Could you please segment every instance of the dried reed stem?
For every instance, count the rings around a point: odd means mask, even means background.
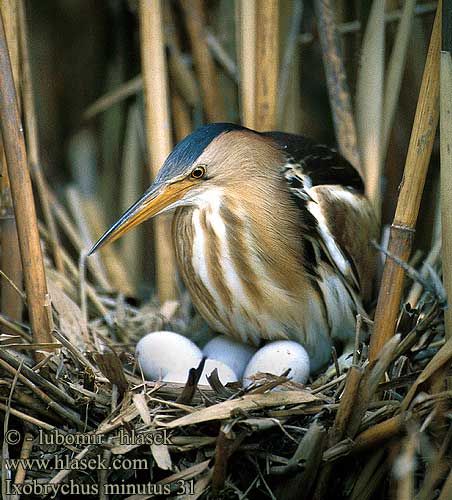
[[[282,20],[279,25],[287,24],[287,33],[282,52],[282,58],[279,78],[277,95],[278,129],[290,132],[298,131],[300,124],[300,78],[299,65],[300,53],[298,41],[300,27],[304,9],[304,0],[293,2],[292,9],[284,9],[281,13]]]
[[[141,51],[143,74],[144,91],[146,107],[146,125],[151,171],[151,176],[153,179],[171,150],[171,125],[169,113],[169,107],[166,60],[164,51],[165,47],[163,32],[161,0],[140,0],[140,17]],[[159,297],[161,302],[175,298],[177,294],[175,281],[176,271],[175,259],[171,239],[171,218],[165,214],[155,221],[156,280]]]
[[[250,128],[255,128],[255,89],[256,67],[256,0],[241,0],[237,3],[236,20],[237,42],[238,51],[237,58],[239,60],[240,74],[240,81],[239,85],[240,91],[240,100],[241,116],[243,125]]]
[[[399,434],[403,431],[407,417],[407,414],[399,414],[384,421],[370,427],[356,436],[353,448],[353,453],[360,453],[369,449],[374,448]]]
[[[407,0],[402,11],[402,15],[387,70],[387,75],[385,83],[385,89],[383,107],[382,160],[386,155],[390,136],[399,99],[402,80],[405,67],[405,62],[414,14],[416,0]]]
[[[442,262],[443,284],[449,300],[449,307],[444,311],[445,319],[446,337],[452,338],[452,306],[451,302],[452,296],[452,32],[452,10],[451,2],[444,1],[443,12],[443,33],[440,74],[440,106],[441,110],[440,125],[441,177],[441,211],[442,233]]]
[[[415,231],[415,227],[438,121],[439,111],[439,59],[441,36],[441,2],[439,2],[432,33],[415,117],[406,160],[404,174],[395,216],[391,229],[388,252],[403,261],[407,261],[410,255]],[[383,276],[375,316],[374,331],[370,341],[369,360],[376,360],[383,346],[394,333],[402,295],[405,272],[394,260],[388,258],[385,262]]]
[[[134,265],[130,266],[118,257],[117,249],[112,246],[106,246],[100,250],[104,267],[100,266],[99,269],[105,269],[108,279],[108,283],[112,284],[113,289],[117,290],[126,295],[135,296],[135,288],[133,284],[133,267],[137,264],[139,252],[138,248],[130,251],[134,260]],[[98,200],[90,199],[86,197],[80,197],[77,204],[81,208],[83,215],[91,234],[101,234],[103,227],[106,227],[106,219],[103,207]],[[77,197],[78,191],[73,190],[74,195],[73,199]],[[89,238],[91,245],[93,240]]]
[[[359,67],[356,96],[356,122],[360,155],[366,188],[366,193],[374,209],[376,215],[380,220],[381,204],[382,159],[382,142],[384,69],[385,43],[384,0],[374,0],[372,5],[362,43],[361,63]]]
[[[141,195],[143,179],[142,178],[142,157],[140,149],[139,130],[141,126],[140,112],[138,103],[133,103],[129,108],[127,112],[127,116],[122,157],[122,173],[120,198],[121,210],[123,213]],[[142,259],[138,258],[140,254],[140,250],[143,246],[143,228],[137,229],[124,236],[121,241],[121,252],[122,260],[125,264],[127,271],[124,277],[131,282],[132,288],[136,291],[141,278]],[[87,214],[91,224],[95,223],[95,219],[89,215],[95,215],[94,210],[88,210]],[[105,265],[111,272],[109,263],[105,260]],[[111,259],[116,255],[107,254]],[[103,248],[112,248],[112,246],[107,246]],[[113,283],[118,284],[114,278]]]
[[[415,489],[414,484],[415,459],[416,449],[418,446],[416,434],[413,432],[405,438],[401,455],[398,458],[398,462],[395,470],[395,474],[397,478],[397,493],[396,500],[410,500],[414,498]]]
[[[141,73],[113,90],[106,93],[99,98],[94,102],[83,112],[83,120],[89,120],[93,118],[98,114],[103,112],[112,106],[125,99],[141,91],[143,87],[143,81]]]
[[[324,64],[331,107],[333,115],[333,119],[339,151],[351,164],[360,170],[360,162],[357,144],[357,137],[349,90],[347,83],[341,48],[334,17],[334,7],[331,0],[315,0],[315,8]]]
[[[20,249],[28,303],[28,308],[35,341],[45,343],[52,341],[51,332],[53,328],[50,299],[47,290],[32,188],[28,168],[22,126],[20,121],[16,96],[3,23],[0,21],[0,122],[7,162],[18,232]]]
[[[187,105],[175,90],[172,94],[172,110],[174,125],[176,139],[178,142],[188,135],[192,130],[192,126],[190,114],[189,110]]]
[[[2,250],[0,262],[0,267],[7,272],[11,280],[20,288],[22,287],[23,275],[17,231],[16,221],[14,215],[7,169],[4,149],[0,139],[0,162],[4,166],[0,182],[0,208],[1,218],[0,222],[1,246]],[[17,3],[12,0],[4,0],[1,4],[1,14],[4,24],[16,91],[18,95],[20,70],[17,28]],[[1,310],[13,320],[21,320],[23,307],[22,302],[17,300],[16,294],[7,281],[1,278]]]
[[[194,107],[200,104],[200,96],[197,79],[195,73],[184,58],[182,53],[175,43],[171,40],[168,42],[169,46],[169,57],[168,68],[171,82],[171,86],[185,101],[189,106]]]
[[[451,469],[443,486],[440,494],[437,500],[449,500],[452,496],[452,469]]]
[[[33,96],[33,89],[29,57],[28,42],[28,33],[24,0],[19,1],[19,23],[20,53],[22,64],[22,89],[26,135],[28,157],[31,174],[35,180],[42,208],[45,221],[48,228],[52,250],[56,267],[60,272],[64,272],[64,267],[56,225],[50,206],[47,184],[41,167],[36,113]]]
[[[225,117],[224,104],[222,96],[219,90],[217,79],[217,74],[214,61],[207,45],[205,27],[206,23],[205,18],[205,7],[202,0],[181,0],[181,5],[184,12],[187,29],[191,44],[192,52],[196,70],[201,88],[205,113],[208,120],[212,122],[224,121]]]
[[[79,254],[91,244],[87,241],[84,242],[80,235],[79,230],[69,216],[64,206],[60,203],[55,195],[49,190],[48,195],[50,198],[54,215],[65,233]],[[98,283],[104,290],[111,291],[111,286],[100,263],[99,259],[88,259],[87,264],[94,277]],[[80,207],[70,204],[70,208],[74,216],[81,218]]]
[[[25,462],[30,456],[32,451],[33,445],[33,436],[30,432],[26,432],[24,436],[23,442],[20,454],[20,459]],[[23,465],[23,462],[20,462],[15,475],[14,480],[14,484],[23,484],[25,480],[26,474],[26,470]],[[10,500],[20,500],[20,494],[11,495]]]
[[[279,0],[259,0],[256,5],[256,25],[258,28],[256,32],[256,55],[255,59],[256,65],[255,90],[255,122],[254,127],[259,130],[272,130],[276,128],[277,124],[277,103],[278,87],[279,65]]]

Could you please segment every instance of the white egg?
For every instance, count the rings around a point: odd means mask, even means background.
[[[204,346],[203,351],[204,356],[220,361],[231,368],[239,378],[241,378],[248,363],[257,349],[248,345],[244,344],[224,335],[219,335],[211,340]]]
[[[231,368],[218,360],[210,359],[206,359],[203,372],[198,383],[202,385],[209,385],[207,378],[213,371],[216,368],[218,372],[218,377],[222,383],[224,385],[230,382],[235,382],[239,379]],[[163,378],[163,381],[168,382],[186,383],[189,370],[185,369],[181,370],[175,368],[167,373]]]
[[[136,355],[145,377],[149,380],[160,380],[171,371],[185,372],[187,375],[190,368],[198,366],[203,356],[201,350],[189,339],[179,334],[168,331],[158,331],[147,334],[139,341],[136,347]]]
[[[310,364],[309,357],[305,349],[298,343],[294,341],[284,341],[270,342],[256,352],[249,362],[245,370],[243,377],[243,384],[245,388],[253,382],[248,378],[259,372],[275,374],[280,375],[289,368],[291,369],[288,375],[291,380],[301,383],[305,383],[309,377],[310,369]]]
[[[170,371],[165,375],[164,374],[162,381],[165,382],[169,382],[185,384],[186,383],[188,379],[189,369],[184,369],[180,370],[176,369],[174,369]]]
[[[199,384],[209,385],[207,378],[208,375],[209,377],[216,367],[218,373],[218,377],[222,384],[224,385],[230,382],[236,382],[239,378],[231,367],[220,361],[215,359],[206,359],[204,369],[200,378]]]

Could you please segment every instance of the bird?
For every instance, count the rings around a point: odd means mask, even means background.
[[[364,189],[364,183],[358,171],[335,150],[304,136],[281,132],[260,132],[232,123],[210,123],[195,130],[182,140],[167,157],[150,187],[95,243],[89,254],[120,237],[145,220],[173,209],[172,237],[179,272],[195,307],[213,330],[254,346],[273,340],[295,340],[305,347],[310,357],[311,371],[317,371],[331,361],[332,346],[344,347],[354,345],[356,314],[366,314],[365,307],[371,298],[375,266],[375,251],[369,242],[378,236],[379,225]]]

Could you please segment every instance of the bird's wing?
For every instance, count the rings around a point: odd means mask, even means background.
[[[264,134],[272,138],[285,153],[287,160],[282,173],[298,205],[309,218],[314,231],[315,243],[319,244],[321,249],[321,257],[326,258],[329,262],[344,278],[350,287],[359,292],[366,301],[370,297],[375,261],[375,253],[369,241],[378,236],[378,225],[371,206],[364,194],[364,184],[357,170],[339,154],[326,146],[320,145],[305,137],[277,132],[270,132]]]

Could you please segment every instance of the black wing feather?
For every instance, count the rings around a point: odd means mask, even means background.
[[[362,194],[364,191],[364,183],[358,171],[344,158],[335,150],[323,145],[318,144],[310,138],[298,135],[280,132],[263,132],[262,135],[269,137],[284,151],[288,159],[301,166],[304,174],[310,177],[313,186],[318,185],[340,185],[353,188]]]

